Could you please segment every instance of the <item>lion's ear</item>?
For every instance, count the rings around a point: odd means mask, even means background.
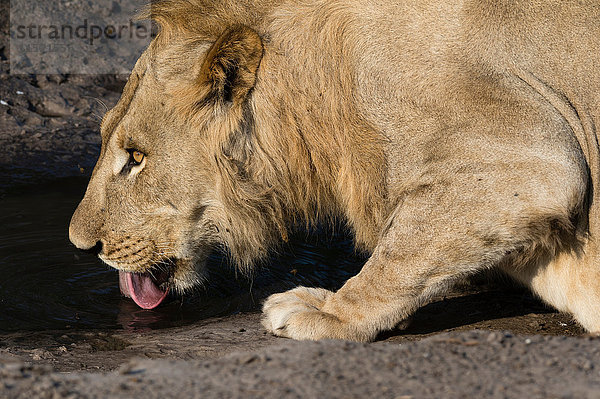
[[[208,52],[201,69],[201,79],[205,84],[209,85],[208,90],[211,96],[225,102],[240,103],[244,101],[256,82],[256,75],[263,53],[263,47],[261,37],[253,30],[244,26],[235,26],[224,32],[213,45]]]

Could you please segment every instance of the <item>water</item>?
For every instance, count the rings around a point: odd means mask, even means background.
[[[334,289],[359,270],[366,258],[354,253],[350,238],[346,235],[328,232],[298,233],[250,279],[240,275],[218,253],[212,256],[209,263],[210,280],[207,286],[184,298],[173,298],[167,303],[154,310],[141,310],[129,299],[121,297],[118,285],[118,273],[92,255],[77,250],[68,240],[68,224],[73,211],[82,197],[87,181],[80,179],[68,179],[7,194],[0,201],[0,332],[75,329],[153,329],[185,324],[206,318],[225,315],[258,308],[262,299],[271,293],[282,291],[297,285],[318,286]]]

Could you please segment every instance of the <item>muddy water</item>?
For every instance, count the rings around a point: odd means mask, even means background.
[[[218,254],[213,254],[209,264],[210,278],[207,286],[186,297],[175,297],[155,310],[141,310],[131,300],[119,296],[118,273],[93,256],[79,251],[70,244],[67,231],[69,220],[84,192],[86,181],[82,179],[59,180],[48,185],[14,191],[0,198],[0,332],[69,329],[122,329],[135,330],[154,329],[190,323],[198,320],[257,308],[266,295],[300,284],[310,286],[338,287],[349,277],[357,272],[364,262],[364,257],[355,254],[349,238],[342,234],[322,233],[298,233],[251,278],[242,277]]]

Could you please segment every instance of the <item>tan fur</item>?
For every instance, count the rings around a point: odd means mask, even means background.
[[[156,267],[170,268],[172,286],[182,292],[203,280],[203,262],[211,248],[222,245],[245,271],[288,234],[290,226],[344,217],[355,233],[357,245],[373,253],[362,271],[336,293],[303,287],[270,297],[264,305],[264,326],[274,334],[300,339],[334,338],[368,340],[408,319],[416,309],[466,275],[488,268],[500,268],[528,286],[548,303],[571,313],[590,332],[600,333],[600,255],[597,248],[599,156],[596,126],[600,126],[600,54],[600,11],[593,1],[570,2],[554,0],[436,1],[432,0],[270,1],[190,0],[154,2],[147,14],[160,24],[161,32],[138,62],[118,105],[106,115],[102,127],[103,149],[87,192],[70,225],[71,240],[81,249],[103,243],[102,259],[120,270],[144,272]],[[121,170],[128,148],[146,153],[145,163],[137,168]]]

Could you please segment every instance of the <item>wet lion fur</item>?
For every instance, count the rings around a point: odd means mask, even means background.
[[[245,270],[287,235],[291,226],[343,217],[355,234],[357,245],[373,254],[361,272],[336,292],[303,287],[270,297],[264,305],[264,326],[274,334],[300,339],[339,338],[366,341],[406,320],[419,307],[463,277],[483,269],[502,269],[559,310],[570,312],[590,332],[600,332],[600,268],[597,245],[598,215],[595,187],[598,177],[598,145],[596,131],[600,116],[600,75],[597,71],[600,41],[600,9],[594,1],[374,1],[155,1],[145,14],[160,26],[160,32],[136,65],[119,103],[103,118],[103,150],[85,197],[71,221],[71,240],[82,249],[102,241],[105,261],[120,270],[146,272],[156,266],[158,256],[127,253],[128,243],[137,240],[174,260],[171,284],[182,291],[200,282],[207,251],[222,245]],[[134,145],[146,154],[146,165],[123,174],[124,152]]]

